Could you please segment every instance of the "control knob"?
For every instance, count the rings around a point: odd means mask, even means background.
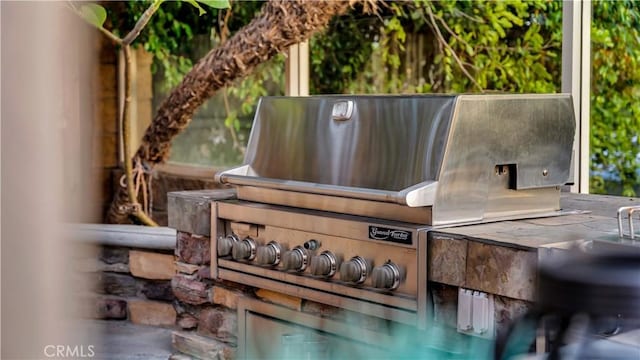
[[[232,251],[232,258],[235,260],[253,260],[256,256],[256,244],[254,240],[248,237],[240,241],[233,244]]]
[[[371,274],[373,287],[380,289],[389,290],[393,290],[397,289],[400,283],[401,277],[400,270],[398,266],[394,263],[388,260],[384,265],[378,266],[373,269]]]
[[[267,245],[258,247],[256,256],[256,260],[258,264],[268,266],[272,266],[276,265],[280,262],[281,258],[281,247],[276,241],[270,241]]]
[[[317,240],[313,239],[310,239],[303,244],[303,247],[308,250],[316,250],[321,246],[321,242]]]
[[[234,244],[240,241],[235,234],[230,234],[225,237],[221,236],[217,238],[217,250],[218,256],[226,256],[230,255]]]
[[[362,257],[358,256],[354,256],[349,260],[341,264],[340,269],[340,278],[342,281],[349,282],[356,284],[359,284],[364,282],[368,274],[368,264]]]
[[[298,271],[300,272],[305,270],[308,264],[309,257],[307,252],[304,248],[300,246],[296,246],[295,248],[284,253],[282,257],[282,264],[284,269],[290,271]]]
[[[333,276],[336,272],[337,268],[337,261],[336,256],[332,252],[327,250],[323,252],[317,256],[312,257],[310,263],[310,271],[312,275],[316,276],[329,277]]]

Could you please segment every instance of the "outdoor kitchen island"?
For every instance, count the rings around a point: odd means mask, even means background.
[[[279,358],[293,351],[316,354],[308,358],[331,358],[331,351],[356,355],[360,358],[393,349],[393,345],[403,346],[407,334],[430,334],[430,341],[441,342],[442,352],[460,353],[464,339],[448,343],[444,340],[485,337],[492,340],[495,333],[505,331],[510,323],[531,308],[536,298],[537,264],[554,252],[577,246],[592,252],[606,251],[614,248],[640,252],[640,241],[618,238],[617,208],[640,204],[640,199],[565,193],[561,194],[561,208],[576,213],[562,216],[518,220],[445,228],[429,231],[426,242],[427,298],[418,307],[428,307],[425,330],[417,324],[397,323],[393,318],[394,312],[382,313],[365,308],[368,303],[379,306],[372,301],[362,301],[362,312],[345,303],[350,309],[341,308],[333,298],[350,298],[344,294],[334,295],[330,290],[321,297],[304,285],[273,283],[274,279],[264,282],[265,288],[250,286],[256,274],[247,274],[247,280],[229,281],[212,276],[211,268],[217,267],[217,247],[212,247],[211,234],[219,225],[211,226],[211,219],[219,221],[210,209],[218,201],[235,201],[234,190],[213,190],[169,193],[169,225],[178,231],[176,254],[178,259],[178,272],[173,282],[178,318],[177,325],[185,330],[174,333],[174,350],[200,358],[233,358],[239,356],[250,358]],[[254,231],[249,224],[236,224],[232,227],[239,233]],[[472,308],[491,315],[488,319],[469,314]],[[442,329],[447,335],[438,340],[432,334],[433,329]],[[433,350],[439,344],[429,344],[430,348],[414,350],[419,353]],[[450,334],[468,333],[459,338]]]
[[[536,269],[561,249],[579,247],[597,252],[616,247],[636,249],[635,243],[619,240],[616,218],[618,207],[637,205],[636,200],[562,195],[562,187],[572,182],[571,167],[576,126],[571,96],[564,94],[501,94],[447,95],[327,95],[303,97],[263,97],[259,101],[242,165],[215,174],[215,180],[234,189],[200,196],[191,192],[169,194],[169,225],[178,230],[177,251],[180,272],[173,281],[173,291],[180,303],[178,323],[237,348],[237,357],[253,359],[274,358],[479,358],[489,353],[493,339],[505,333],[509,324],[532,308],[539,280]],[[208,264],[206,271],[193,266]]]

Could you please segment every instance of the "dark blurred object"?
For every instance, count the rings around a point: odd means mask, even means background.
[[[538,300],[536,308],[514,324],[510,332],[504,337],[497,340],[495,359],[508,359],[535,351],[538,355],[531,354],[531,358],[556,359],[640,359],[640,254],[618,252],[597,254],[573,253],[563,254],[541,265],[538,276]]]

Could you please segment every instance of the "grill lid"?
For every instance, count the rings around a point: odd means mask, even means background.
[[[575,123],[570,95],[555,94],[550,95],[332,96],[292,97],[266,97],[261,99],[257,109],[243,165],[216,175],[218,182],[300,192],[397,203],[411,207],[433,206],[434,222],[481,221],[484,217],[527,212],[558,210],[560,193],[555,189],[569,181]],[[524,199],[525,207],[513,206]]]

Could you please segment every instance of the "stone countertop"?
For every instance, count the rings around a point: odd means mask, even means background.
[[[168,226],[179,231],[204,236],[210,236],[211,214],[211,202],[235,198],[236,194],[234,189],[214,189],[210,190],[180,191],[168,193]]]
[[[640,252],[640,240],[621,239],[618,235],[617,218],[617,209],[622,206],[639,205],[640,199],[608,196],[573,194],[562,194],[561,203],[563,210],[578,210],[584,213],[542,218],[526,219],[438,229],[430,232],[428,255],[429,280],[450,285],[472,289],[520,300],[534,301],[538,264],[542,259],[555,254],[558,249],[570,249],[577,247],[593,252],[611,250],[636,251]],[[640,219],[636,219],[637,228],[640,228]]]
[[[614,247],[621,246],[640,251],[640,238],[636,241],[618,238],[617,209],[623,206],[640,205],[640,198],[633,198],[610,196],[563,193],[561,197],[561,205],[563,210],[568,211],[575,210],[587,212],[580,214],[573,214],[553,217],[526,219],[438,229],[436,232],[456,237],[461,237],[486,243],[526,250],[535,250],[539,248],[565,248],[580,242],[592,242],[604,248],[610,246]],[[635,220],[636,229],[640,228],[640,218]],[[628,227],[626,217],[624,223],[624,229],[628,234]]]
[[[623,206],[640,205],[640,198],[562,193],[561,198],[562,211],[578,210],[569,215],[508,221],[437,229],[430,231],[428,250],[428,279],[435,282],[472,289],[520,300],[531,301],[535,300],[536,269],[541,257],[552,253],[557,249],[567,249],[580,244],[593,251],[609,248],[640,251],[640,240],[619,239],[617,224],[617,209]],[[234,190],[209,190],[197,192],[175,192],[169,194],[169,225],[181,232],[206,237],[210,236],[211,209],[210,202],[218,200],[232,199],[235,195]],[[640,218],[636,226],[640,230]]]

